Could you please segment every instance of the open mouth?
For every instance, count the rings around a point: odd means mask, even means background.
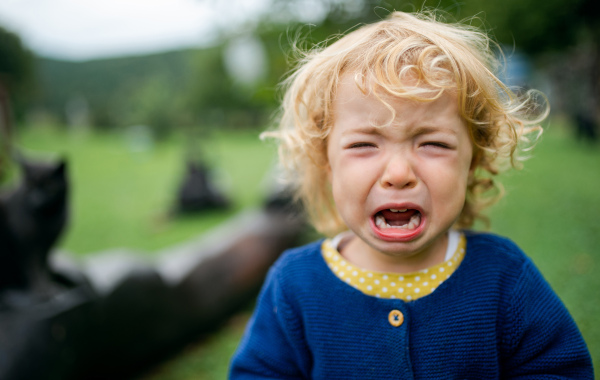
[[[375,225],[381,229],[389,228],[405,230],[413,230],[420,226],[421,222],[421,212],[415,209],[385,209],[376,213],[374,217]]]

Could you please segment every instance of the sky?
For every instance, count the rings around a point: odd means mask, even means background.
[[[218,0],[0,0],[0,26],[18,34],[26,46],[39,55],[47,57],[70,60],[85,60],[99,58],[150,53],[188,47],[209,45],[218,35],[219,31],[227,30],[249,22],[264,9],[269,0],[240,0],[236,1]]]

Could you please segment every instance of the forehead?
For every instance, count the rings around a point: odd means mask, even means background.
[[[449,126],[459,128],[464,128],[465,123],[460,115],[457,97],[451,92],[445,91],[435,99],[437,90],[414,87],[397,90],[396,94],[375,85],[370,84],[366,81],[358,84],[354,75],[346,74],[341,77],[333,103],[333,125],[357,125],[361,127],[382,126],[393,124],[401,126]],[[419,95],[424,100],[415,100],[400,96],[399,91],[410,91]]]

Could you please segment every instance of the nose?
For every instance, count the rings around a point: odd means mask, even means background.
[[[382,187],[387,188],[405,189],[415,187],[417,183],[417,177],[414,168],[414,164],[409,157],[401,153],[396,153],[390,155],[386,162],[380,181]]]

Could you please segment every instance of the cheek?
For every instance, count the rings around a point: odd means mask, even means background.
[[[472,175],[474,171],[477,166],[478,160],[477,152],[473,146],[470,138],[465,138],[463,150],[460,154],[459,159],[457,163],[459,170],[459,175],[461,182],[465,181]]]
[[[441,200],[443,204],[454,207],[454,205],[464,203],[469,175],[469,161],[459,160],[449,165],[438,166],[433,170],[428,173],[429,182],[428,186],[433,196]]]
[[[339,186],[338,181],[339,174],[334,165],[328,163],[325,168],[326,179],[327,183],[326,184],[333,199],[335,201],[337,200],[339,191]],[[334,174],[335,171],[335,176]]]
[[[333,197],[335,202],[342,197],[344,193],[344,189],[347,185],[347,181],[343,179],[343,174],[335,167],[331,168],[328,168],[327,173],[328,184]]]
[[[358,177],[355,171],[348,167],[343,165],[334,165],[328,172],[328,184],[335,204],[339,211],[343,213],[343,210],[351,209],[357,206],[358,200],[361,196],[360,186],[357,182]]]

